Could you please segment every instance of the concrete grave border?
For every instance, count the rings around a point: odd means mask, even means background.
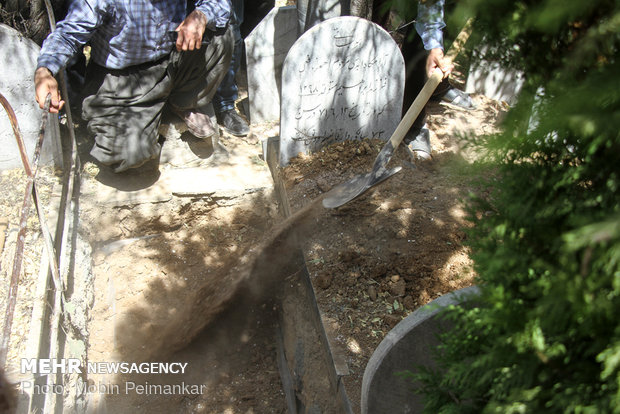
[[[432,366],[433,362],[429,350],[438,343],[436,335],[440,332],[441,322],[436,317],[439,312],[448,306],[466,302],[471,298],[480,294],[480,290],[476,285],[443,295],[415,311],[400,322],[387,334],[372,355],[366,367],[363,378],[361,396],[361,414],[388,413],[412,413],[421,412],[423,405],[422,396],[416,394],[412,391],[411,383],[397,376],[395,373],[409,369],[418,364]]]

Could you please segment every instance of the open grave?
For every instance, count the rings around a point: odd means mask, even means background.
[[[472,284],[474,274],[463,243],[465,219],[460,200],[470,189],[460,167],[471,159],[459,146],[458,135],[469,131],[479,134],[492,132],[504,106],[482,95],[473,96],[478,108],[471,111],[436,103],[428,105],[434,161],[426,164],[412,164],[404,151],[398,150],[391,163],[403,166],[403,171],[356,200],[336,210],[323,209],[320,199],[331,187],[367,170],[399,121],[398,100],[372,100],[378,94],[399,94],[386,86],[401,78],[392,64],[379,60],[390,53],[383,52],[374,62],[383,72],[362,73],[366,82],[347,83],[356,73],[323,80],[325,88],[295,83],[295,70],[271,89],[286,104],[287,119],[253,122],[251,135],[240,139],[225,134],[207,142],[192,138],[175,117],[169,117],[161,129],[163,148],[158,171],[112,174],[88,161],[89,138],[82,125],[76,129],[77,149],[82,161],[71,177],[74,192],[65,195],[66,177],[49,165],[43,169],[39,180],[51,227],[60,218],[67,222],[59,255],[65,283],[65,304],[57,302],[36,220],[29,222],[27,251],[11,345],[8,356],[7,376],[28,389],[18,394],[20,412],[35,410],[46,412],[331,413],[360,413],[362,375],[369,357],[387,332],[408,314],[441,295]],[[22,372],[20,358],[52,358],[78,359],[85,372],[38,376]],[[304,91],[365,94],[357,109],[345,104],[355,97],[346,96],[334,106],[305,111],[307,102],[291,103],[289,92],[297,94]],[[23,193],[23,177],[15,168],[3,172],[1,186],[10,196],[2,207],[9,235],[13,234],[17,215],[12,209]],[[182,373],[112,372],[112,363],[146,363],[183,365]],[[291,28],[298,15],[283,7],[269,17],[280,28]],[[252,76],[247,86],[241,81],[242,94],[238,109],[251,119]],[[303,36],[325,34],[350,40],[363,35],[334,33],[333,26],[315,27]],[[368,130],[342,125],[342,117],[366,126],[383,114],[385,118]],[[7,237],[2,266],[3,279],[12,257],[12,240]],[[346,61],[347,53],[331,63],[364,66],[367,57]],[[301,111],[305,122],[319,122],[299,129],[288,123]],[[62,384],[58,391],[36,392],[34,386]],[[296,142],[283,155],[283,138]],[[278,74],[286,64],[282,61],[271,66]],[[285,130],[305,132],[303,137],[281,133]],[[333,126],[320,118],[331,112]],[[280,56],[294,44],[288,38]],[[72,153],[64,156],[65,171]],[[301,142],[307,154],[299,154]]]

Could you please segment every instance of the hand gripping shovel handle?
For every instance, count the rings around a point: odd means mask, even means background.
[[[426,104],[437,87],[441,82],[443,77],[443,73],[438,67],[432,74],[426,82],[424,86],[415,99],[392,135],[389,141],[393,148],[397,148],[402,141],[407,132]],[[471,33],[472,19],[469,19],[457,37],[452,44],[448,52],[444,58],[451,63],[458,54],[469,37]]]

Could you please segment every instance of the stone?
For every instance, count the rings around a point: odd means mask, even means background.
[[[245,39],[248,91],[251,123],[255,123],[280,120],[280,99],[282,66],[287,53],[297,39],[297,31],[296,8],[292,6],[273,8],[267,15],[248,35]]]
[[[367,291],[368,294],[371,300],[374,301],[377,299],[377,292],[375,287],[374,286],[370,286]]]
[[[392,328],[398,324],[401,320],[401,317],[396,315],[390,314],[386,314],[388,315],[384,315],[383,320],[390,328]]]
[[[327,289],[331,286],[332,282],[332,278],[333,279],[331,275],[326,273],[323,273],[316,277],[316,284],[322,289]]]
[[[415,305],[415,302],[412,296],[410,295],[409,295],[405,297],[403,301],[403,304],[406,309],[410,310],[414,309]]]
[[[465,88],[466,93],[479,93],[498,101],[502,101],[512,105],[516,104],[517,98],[524,82],[524,75],[521,71],[503,69],[499,63],[482,60],[482,61],[472,64],[469,70]]]
[[[299,153],[312,153],[329,144],[347,140],[361,140],[365,138],[388,140],[396,128],[401,118],[404,81],[404,60],[395,42],[385,30],[373,23],[357,17],[345,16],[330,19],[312,28],[302,35],[289,52],[284,63],[282,78],[282,92],[279,164],[283,166]]]
[[[398,280],[398,281],[390,283],[390,293],[394,296],[396,296],[401,297],[405,295],[406,289],[406,284],[405,280],[401,279]]]
[[[0,91],[15,113],[18,125],[30,160],[32,160],[35,146],[39,136],[43,113],[35,100],[34,77],[37,59],[40,49],[38,45],[9,26],[0,23],[0,61],[4,62],[0,76]],[[0,118],[0,171],[15,168],[22,168],[23,165],[12,126],[4,108],[0,108],[4,113]],[[48,123],[41,153],[40,164],[49,164],[53,162],[60,166],[62,162],[62,155],[60,143],[60,136],[57,115],[48,115]]]
[[[414,370],[419,366],[434,367],[432,352],[438,344],[437,334],[443,330],[449,328],[446,321],[436,317],[438,312],[443,308],[452,304],[469,303],[479,294],[479,289],[474,286],[444,295],[434,301],[430,304],[417,310],[398,323],[385,337],[373,353],[366,367],[362,381],[361,400],[361,414],[382,413],[390,413],[399,414],[423,412],[423,397],[415,392],[411,383],[394,374],[407,369]],[[392,315],[384,320],[388,325],[395,322],[398,316]]]

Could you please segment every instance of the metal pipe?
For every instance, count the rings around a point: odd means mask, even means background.
[[[32,165],[27,181],[24,199],[21,210],[21,214],[16,245],[16,249],[9,289],[2,339],[0,343],[0,367],[5,367],[13,319],[17,296],[17,291],[23,258],[27,222],[31,199],[33,191],[35,177],[37,169],[47,121],[47,114],[51,99],[51,95],[47,96],[45,104],[45,111],[42,117],[41,125],[38,139],[35,148]]]

